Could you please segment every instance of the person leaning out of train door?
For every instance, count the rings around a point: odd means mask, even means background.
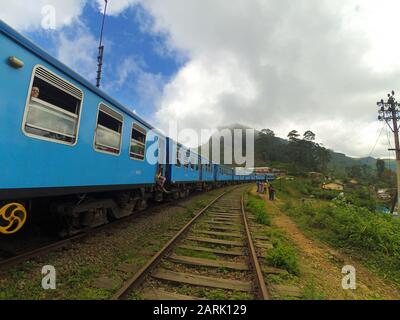
[[[39,98],[40,93],[40,89],[38,87],[34,86],[33,88],[32,86],[31,95],[31,99],[34,98]]]
[[[159,165],[158,168],[157,177],[156,175],[157,184],[164,193],[168,193],[164,186],[166,181],[166,179],[162,174],[162,165]]]

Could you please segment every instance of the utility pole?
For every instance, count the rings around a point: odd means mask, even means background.
[[[102,22],[100,37],[98,52],[98,66],[96,82],[96,87],[99,88],[102,74],[103,59],[104,51],[104,45],[102,44],[103,38],[103,34],[105,21],[107,8],[108,2],[108,0],[105,0],[105,4]]]
[[[400,119],[400,115],[399,108],[400,104],[396,101],[395,97],[395,93],[393,90],[388,96],[388,101],[384,102],[383,98],[380,102],[376,102],[379,108],[379,112],[378,121],[385,121],[388,125],[391,130],[394,134],[395,145],[395,149],[390,149],[390,151],[395,151],[396,153],[397,180],[397,204],[400,205],[400,153],[399,130],[398,122]],[[392,207],[392,213],[394,212],[395,204]]]

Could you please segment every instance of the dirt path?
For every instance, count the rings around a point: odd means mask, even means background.
[[[263,196],[266,202],[266,208],[273,218],[273,224],[286,233],[290,240],[295,244],[298,249],[299,261],[301,267],[302,277],[302,284],[307,287],[312,282],[316,291],[320,292],[324,299],[352,299],[400,299],[400,293],[395,286],[389,283],[373,273],[354,260],[350,257],[337,251],[319,241],[308,238],[304,234],[289,217],[282,212],[278,206],[281,202],[279,199],[273,203],[267,200],[267,196]],[[356,267],[356,276],[357,290],[344,290],[341,283],[344,275],[340,272],[345,265],[350,265]]]

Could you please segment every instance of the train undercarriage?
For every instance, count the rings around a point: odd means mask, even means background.
[[[130,216],[137,212],[145,210],[149,205],[166,201],[183,199],[189,197],[193,192],[209,191],[215,188],[226,186],[235,183],[231,182],[191,183],[183,183],[171,185],[166,185],[167,193],[153,185],[132,190],[101,193],[92,193],[50,198],[40,198],[22,201],[6,201],[0,202],[0,234],[13,234],[23,229],[25,223],[43,226],[47,232],[55,233],[62,237],[68,237],[82,232],[86,230],[104,225],[110,222]]]

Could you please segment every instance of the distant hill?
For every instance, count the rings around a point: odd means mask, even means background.
[[[256,130],[255,141],[255,166],[270,166],[277,163],[284,164],[288,162],[290,155],[287,154],[287,149],[289,140],[274,136],[269,136],[261,132]],[[350,157],[342,153],[336,152],[333,150],[329,150],[331,158],[328,168],[338,173],[343,174],[345,173],[345,168],[360,165],[366,165],[374,169],[376,168],[376,159],[372,157],[358,158]],[[218,130],[227,129],[231,131],[235,129],[250,129],[252,128],[239,124],[234,124],[227,126],[219,127]],[[386,167],[395,170],[396,164],[394,160],[389,161],[388,159],[385,159]],[[212,139],[211,137],[205,146],[209,148],[210,155],[212,154],[211,149],[211,143]],[[224,153],[222,142],[220,147],[221,159],[223,159]],[[246,140],[244,135],[242,139],[243,150],[245,150]],[[272,132],[268,132],[270,135]]]

